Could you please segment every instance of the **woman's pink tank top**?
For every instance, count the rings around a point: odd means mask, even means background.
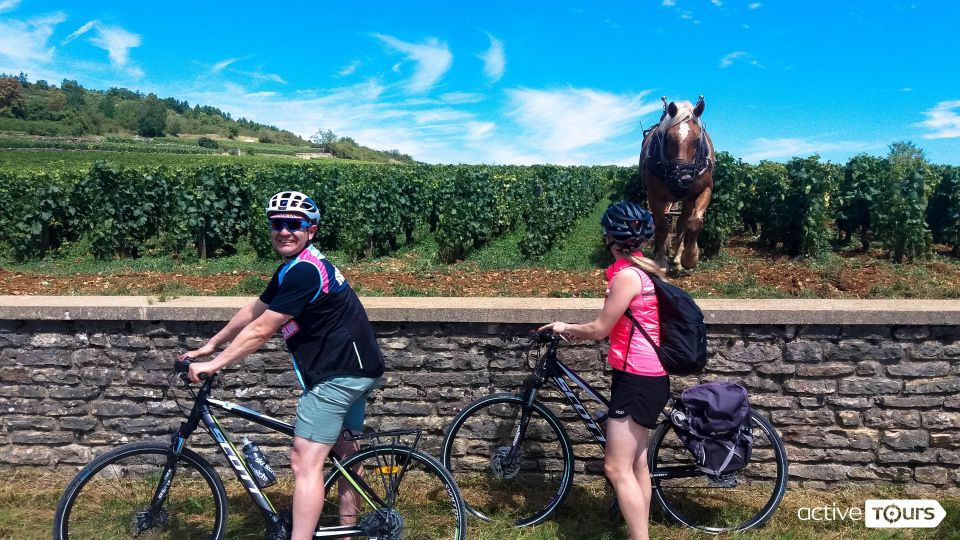
[[[667,375],[663,368],[655,351],[642,332],[635,328],[629,318],[624,314],[617,322],[609,334],[610,346],[607,358],[609,364],[612,368],[634,374],[646,376],[660,376]],[[653,283],[646,273],[634,266],[626,258],[617,261],[606,269],[607,280],[609,284],[619,271],[634,271],[642,278],[642,292],[633,298],[629,307],[633,316],[642,326],[653,341],[659,346],[660,342],[659,329],[658,303]]]

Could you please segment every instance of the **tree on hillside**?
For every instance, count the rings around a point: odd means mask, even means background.
[[[18,79],[11,77],[0,78],[0,116],[10,116],[20,118],[24,118],[26,111],[26,102],[22,86]]]
[[[925,218],[928,202],[928,192],[935,181],[935,176],[922,151],[911,142],[899,142],[891,145],[887,160],[889,164],[888,173],[880,192],[879,200],[884,202],[875,206],[871,218],[871,224],[875,225],[877,238],[881,241],[891,257],[896,262],[903,262],[905,258],[913,259],[927,254],[932,240],[931,233],[926,223]]]
[[[163,136],[166,125],[167,110],[164,104],[154,94],[150,94],[142,104],[141,104],[137,121],[137,131],[139,135],[146,137],[156,137]]]

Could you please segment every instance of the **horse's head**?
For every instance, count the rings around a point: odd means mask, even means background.
[[[695,106],[688,101],[673,101],[666,105],[663,115],[656,129],[659,140],[659,157],[667,177],[682,184],[688,184],[703,172],[706,166],[705,161],[709,158],[704,125],[700,119],[705,107],[702,95]]]

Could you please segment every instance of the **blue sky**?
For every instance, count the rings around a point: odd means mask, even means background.
[[[427,162],[499,163],[632,164],[638,160],[641,131],[659,118],[661,94],[673,100],[707,99],[703,118],[717,148],[752,162],[817,154],[839,163],[860,152],[883,156],[891,142],[911,139],[936,163],[960,164],[960,2],[931,0],[804,2],[711,0],[468,2],[277,2],[73,2],[0,0],[0,72],[27,72],[31,80],[72,78],[89,88],[125,87],[219,107],[235,115],[284,128],[306,137],[326,128],[377,149],[396,149]]]

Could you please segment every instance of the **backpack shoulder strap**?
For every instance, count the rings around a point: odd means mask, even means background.
[[[648,341],[658,356],[660,356],[660,347],[655,343],[647,332],[642,326],[636,319],[633,315],[630,309],[628,308],[625,313],[632,323],[633,327],[640,330],[643,335]]]

